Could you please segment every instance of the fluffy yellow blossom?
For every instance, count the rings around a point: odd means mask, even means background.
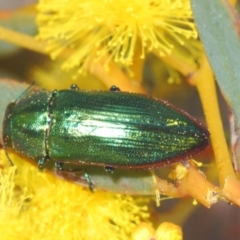
[[[157,230],[155,231],[153,227],[146,223],[142,222],[136,227],[132,233],[132,240],[181,240],[183,239],[181,227],[177,225],[168,222],[164,222],[158,226]]]
[[[4,167],[0,174],[0,219],[1,239],[13,240],[17,239],[52,240],[75,240],[91,240],[111,239],[114,240],[129,239],[131,232],[142,219],[147,219],[148,215],[146,205],[138,206],[132,197],[97,191],[93,193],[86,189],[56,177],[49,173],[41,172],[34,166],[20,159],[15,156],[11,156],[16,166],[12,167],[6,167],[1,163]],[[5,157],[3,151],[1,151],[1,160]],[[17,174],[16,170],[17,165]]]
[[[134,0],[130,1],[124,0],[117,1],[111,0],[105,0],[101,1],[93,0],[82,1],[76,0],[40,0],[38,6],[39,13],[37,19],[39,30],[39,37],[48,43],[48,49],[52,58],[56,58],[59,54],[64,53],[66,60],[63,65],[63,69],[68,70],[76,67],[79,73],[84,73],[95,61],[101,61],[107,70],[109,61],[112,60],[124,66],[130,66],[135,58],[144,58],[147,51],[151,51],[163,56],[170,54],[174,46],[174,42],[183,45],[186,39],[198,37],[193,23],[189,0]],[[136,49],[141,49],[137,53]]]
[[[182,231],[180,227],[172,223],[167,222],[163,222],[165,223],[160,224],[156,231],[156,235],[157,239],[162,240],[164,239],[169,240],[181,240],[183,239],[182,235]]]

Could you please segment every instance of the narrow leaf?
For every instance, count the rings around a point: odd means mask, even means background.
[[[227,0],[223,0],[191,0],[194,17],[200,36],[201,40],[203,43],[206,54],[211,65],[221,90],[227,101],[233,113],[231,120],[232,138],[232,145],[235,170],[240,171],[240,142],[239,138],[240,134],[239,127],[240,129],[240,110],[239,106],[240,98],[240,73],[239,69],[240,65],[240,55],[239,18],[236,12]]]

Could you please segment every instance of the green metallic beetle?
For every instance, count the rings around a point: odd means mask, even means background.
[[[48,162],[54,161],[57,169],[62,170],[65,163],[73,165],[101,165],[111,172],[114,168],[135,169],[144,169],[165,166],[180,160],[189,158],[203,150],[208,146],[209,132],[200,123],[183,111],[166,102],[140,94],[121,92],[118,88],[113,86],[109,91],[80,91],[75,84],[71,89],[50,92],[42,90],[38,92],[28,92],[15,102],[8,105],[5,115],[3,129],[3,137],[5,149],[9,148],[38,162],[39,168],[43,169]]]

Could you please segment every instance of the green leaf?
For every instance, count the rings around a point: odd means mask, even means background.
[[[236,12],[227,0],[191,0],[192,8],[195,20],[199,33],[202,42],[207,56],[221,90],[231,108],[232,108],[234,114],[231,119],[232,139],[232,147],[234,152],[235,170],[240,169],[240,145],[239,138],[240,134],[239,130],[240,124],[240,106],[239,108],[240,100],[240,36],[239,38],[240,27],[239,18]]]

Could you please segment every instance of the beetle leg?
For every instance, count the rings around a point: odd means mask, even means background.
[[[10,157],[9,156],[7,151],[5,147],[4,150],[5,148],[5,154],[8,160],[12,167],[13,165],[14,167],[14,164]]]
[[[44,168],[44,167],[49,160],[49,157],[47,156],[42,157],[40,160],[39,158],[38,165],[39,169],[41,172]]]
[[[88,184],[89,189],[92,193],[94,189],[93,188],[93,183],[90,176],[86,171],[84,174],[84,176]]]
[[[189,162],[185,159],[181,160],[182,165],[186,168],[188,169],[190,166]]]
[[[120,88],[116,87],[118,86],[113,85],[110,89],[111,92],[120,92],[121,91]]]
[[[105,171],[109,173],[113,173],[115,169],[114,167],[110,166],[104,166]]]
[[[58,160],[55,164],[55,168],[56,166],[57,170],[62,171],[63,169],[63,165],[65,164],[59,161]]]
[[[77,84],[72,84],[70,87],[71,90],[79,90],[79,88]]]
[[[64,163],[59,161],[55,163],[55,166],[58,172],[61,172],[65,174],[68,173],[83,171],[84,171],[84,177],[88,185],[90,191],[93,192],[94,189],[93,186],[94,185],[89,174],[82,169],[77,169],[74,167],[75,168],[64,169],[63,167]],[[60,174],[61,176],[61,173]]]

